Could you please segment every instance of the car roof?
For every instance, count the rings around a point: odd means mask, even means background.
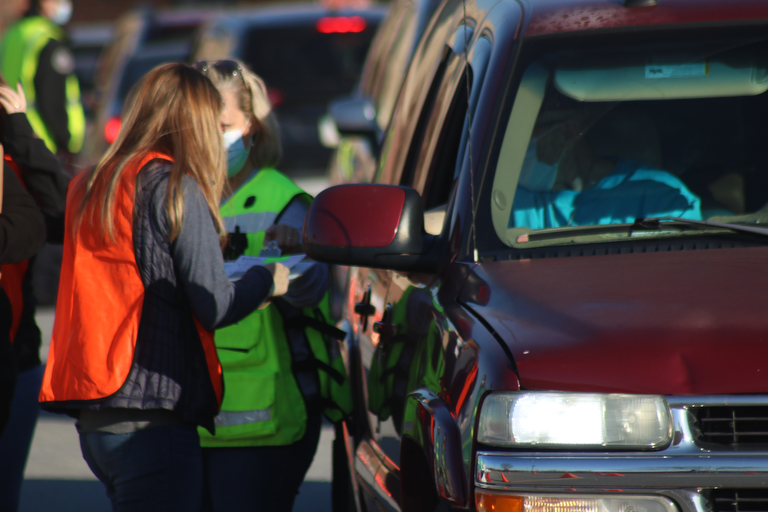
[[[70,46],[75,47],[102,46],[113,39],[114,31],[112,24],[104,22],[105,23],[86,23],[72,24],[67,31],[70,41]]]
[[[218,26],[225,25],[234,29],[245,27],[258,27],[273,28],[283,26],[291,26],[305,24],[313,24],[320,18],[327,16],[360,16],[370,21],[383,19],[387,12],[388,7],[375,4],[367,8],[355,9],[342,9],[334,10],[326,8],[318,4],[311,4],[298,3],[294,4],[283,4],[242,8],[237,8],[229,10],[217,17],[213,24]]]
[[[160,8],[140,8],[139,10],[151,24],[159,26],[191,25],[200,24],[215,17],[221,13],[223,9],[219,7],[183,6],[175,6]]]
[[[675,24],[703,24],[731,22],[747,22],[757,20],[768,20],[768,2],[756,0],[656,0],[656,5],[645,7],[631,7],[624,4],[631,4],[634,0],[522,0],[526,14],[526,20],[523,37],[598,29],[615,29]]]

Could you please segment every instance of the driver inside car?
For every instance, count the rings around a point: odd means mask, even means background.
[[[677,177],[652,165],[625,158],[607,159],[595,154],[584,135],[590,124],[587,120],[590,115],[594,117],[596,108],[582,106],[574,109],[544,112],[538,117],[522,166],[508,227],[525,227],[537,229],[599,224],[632,223],[639,218],[670,216],[702,221],[700,199]]]

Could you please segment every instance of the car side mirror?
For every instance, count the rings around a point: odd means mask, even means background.
[[[351,184],[332,187],[321,192],[313,201],[305,219],[302,242],[306,254],[315,260],[344,265],[378,268],[412,272],[434,272],[437,268],[437,237],[426,233],[424,229],[424,212],[421,196],[413,189],[408,187],[373,184]]]
[[[343,136],[364,136],[371,142],[374,153],[377,153],[379,149],[381,132],[376,121],[376,110],[372,101],[366,97],[348,97],[333,101],[329,106],[329,113],[334,123],[339,134]]]

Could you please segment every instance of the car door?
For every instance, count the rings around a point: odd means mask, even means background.
[[[370,294],[370,302],[377,308],[367,332],[360,334],[359,341],[368,429],[357,449],[355,467],[368,510],[400,510],[400,459],[404,404],[409,391],[424,387],[439,393],[444,369],[443,344],[445,318],[436,299],[441,279],[434,275],[404,274],[372,269],[367,271],[368,285],[359,286],[362,272],[358,272],[359,279],[353,279],[357,293]],[[436,235],[442,231],[447,203],[463,157],[469,131],[467,120],[468,93],[474,88],[479,92],[491,42],[487,40],[472,54],[468,67],[464,52],[465,44],[473,38],[473,28],[462,24],[455,29],[444,46],[441,59],[423,103],[403,167],[399,172],[382,173],[381,180],[390,179],[390,183],[411,186],[422,194],[425,206],[427,230]]]

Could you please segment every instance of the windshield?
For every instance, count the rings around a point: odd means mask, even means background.
[[[768,152],[765,145],[768,108],[768,46],[763,40],[717,41],[711,40],[627,46],[604,45],[598,50],[573,50],[550,53],[535,59],[524,71],[503,138],[490,197],[493,226],[498,237],[509,247],[530,247],[538,240],[540,245],[582,243],[632,237],[679,236],[683,233],[702,233],[682,223],[636,223],[637,219],[665,217],[732,223],[768,224]],[[626,229],[585,229],[585,226],[626,225]]]
[[[361,71],[364,59],[375,30],[375,24],[368,22],[362,31],[345,33],[322,33],[313,26],[307,26],[253,29],[246,34],[243,59],[253,70],[261,76],[269,87],[279,89],[284,93],[287,107],[305,102],[321,104],[323,111],[332,97],[350,93]]]

